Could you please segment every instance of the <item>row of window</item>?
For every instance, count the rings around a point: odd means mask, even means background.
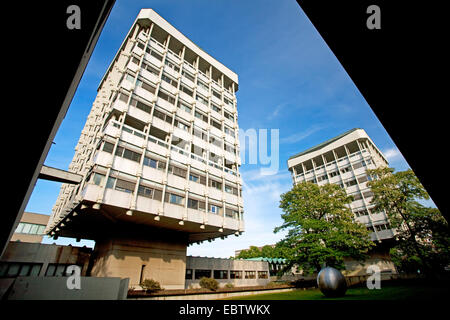
[[[45,225],[29,223],[21,222],[18,225],[18,226],[15,231],[15,233],[25,234],[38,235],[44,235]]]
[[[149,47],[145,48],[145,45],[139,42],[135,45],[141,49],[146,51],[149,54],[158,60],[162,62],[163,56],[151,48]],[[179,74],[180,68],[176,63],[171,61],[167,56],[164,63],[164,64],[172,69]],[[195,79],[194,75],[184,69],[181,74],[195,84]],[[197,78],[197,85],[201,87],[207,91],[209,91],[209,85]],[[222,97],[221,93],[211,88],[212,93],[219,99],[223,98]],[[224,97],[224,102],[233,107],[232,101]],[[132,59],[135,64],[139,65],[139,60],[134,57]]]
[[[387,224],[381,224],[373,226],[369,226],[368,225],[367,230],[371,232],[378,231],[386,230],[391,229],[391,227],[389,223],[385,223]]]
[[[196,270],[190,269],[186,269],[186,279],[189,280],[195,279],[198,280],[204,277],[209,278],[213,277],[215,279],[243,279],[243,275],[245,279],[256,279],[256,275],[258,279],[268,279],[268,271],[260,271],[244,270],[246,271],[238,270],[214,270],[194,269]]]
[[[11,262],[0,262],[0,278],[10,277],[27,276],[39,276],[43,265],[42,263],[33,263]],[[48,265],[44,276],[67,276],[67,268],[74,264],[60,264],[52,263]],[[82,268],[81,264],[78,267]]]
[[[110,176],[106,183],[106,188],[112,189],[128,193],[133,193],[135,188],[136,184],[128,181],[123,180]],[[162,190],[143,185],[138,185],[138,195],[152,199],[162,201]],[[185,196],[168,191],[166,192],[164,201],[173,204],[184,206],[185,204]],[[204,211],[206,210],[206,202],[201,200],[188,197],[187,207],[195,210]],[[210,202],[208,205],[208,212],[215,214],[222,215],[223,213],[223,209],[221,205],[215,204]],[[225,216],[238,219],[240,211],[227,207],[225,211]],[[96,185],[102,185],[106,175],[95,173],[94,172],[92,180]]]
[[[180,177],[185,179],[189,178],[190,181],[196,182],[201,184],[206,185],[206,177],[200,174],[190,173],[188,178],[187,175],[187,169],[180,168],[171,164],[168,168],[169,173]],[[116,150],[115,155],[121,157],[137,162],[140,162],[142,154],[130,150],[123,147],[118,146]],[[161,170],[165,170],[166,166],[166,162],[164,161],[151,158],[145,156],[144,159],[143,164],[150,167]],[[210,187],[222,190],[222,183],[210,177],[208,183]],[[238,188],[225,184],[225,192],[235,195],[238,195]],[[108,142],[104,142],[103,151],[110,153],[113,151],[114,145]]]
[[[153,112],[153,116],[162,120],[168,123],[168,124],[172,124],[173,116],[165,113],[164,109],[156,106]],[[222,123],[215,121],[212,117],[208,122],[208,117],[204,114],[196,110],[195,116],[201,120],[209,124],[222,131]],[[152,107],[132,97],[129,104],[150,114]],[[177,117],[174,121],[174,125],[179,128],[189,133],[191,132],[191,126],[189,123],[182,120]],[[201,138],[205,141],[207,141],[207,136],[206,132],[199,128],[194,125],[194,135]],[[223,130],[226,134],[231,136],[235,139],[235,133],[233,129],[224,124]],[[192,109],[184,103],[179,102],[177,106],[187,112],[191,113]],[[118,99],[127,103],[129,98],[128,94],[121,93]],[[218,142],[217,146],[222,147],[221,138],[215,137]],[[167,100],[169,96],[164,93],[160,94]],[[230,147],[233,149],[232,153],[236,154],[234,147]]]

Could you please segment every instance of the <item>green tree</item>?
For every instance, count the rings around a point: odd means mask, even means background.
[[[436,272],[442,271],[444,267],[450,263],[448,224],[441,214],[438,209],[426,207],[419,203],[418,200],[428,200],[429,196],[422,184],[411,169],[404,171],[394,172],[394,168],[380,168],[367,171],[373,179],[368,184],[374,194],[372,201],[377,211],[386,213],[390,221],[391,226],[396,232],[396,245],[391,250],[391,255],[394,262],[401,271],[412,272],[419,270],[428,275],[434,276]]]
[[[296,265],[308,273],[318,272],[323,265],[335,267],[342,270],[345,266],[344,258],[348,257],[363,262],[367,257],[367,252],[375,244],[370,240],[368,229],[362,224],[354,221],[352,212],[346,205],[352,201],[352,197],[347,195],[343,189],[333,184],[328,184],[321,186],[309,182],[305,182],[296,185],[289,191],[281,195],[280,207],[283,211],[282,217],[285,222],[279,227],[275,228],[274,233],[283,230],[288,230],[287,236],[279,242],[279,246],[288,260],[288,268]]]

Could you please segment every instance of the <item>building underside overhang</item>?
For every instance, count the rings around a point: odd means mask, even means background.
[[[114,238],[116,234],[129,235],[138,234],[142,236],[154,234],[169,234],[182,236],[187,238],[187,244],[198,243],[204,241],[211,241],[217,238],[223,238],[233,235],[238,235],[241,233],[236,230],[204,224],[194,222],[185,220],[181,225],[180,219],[133,210],[130,216],[130,211],[124,208],[103,204],[99,205],[94,202],[84,200],[78,204],[61,220],[48,228],[48,235],[52,237],[58,236],[80,239],[97,240],[95,239]]]

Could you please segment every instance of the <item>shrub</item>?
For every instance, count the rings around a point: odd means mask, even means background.
[[[146,279],[140,284],[142,288],[148,292],[156,291],[161,289],[159,282],[156,281],[152,279]]]
[[[229,283],[225,284],[225,287],[231,289],[229,288],[234,288],[234,284],[232,283]]]
[[[214,291],[218,289],[219,285],[219,284],[216,279],[203,277],[200,280],[199,285],[203,288],[209,289]]]

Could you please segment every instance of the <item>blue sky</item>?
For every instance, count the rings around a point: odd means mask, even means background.
[[[240,168],[244,181],[244,201],[246,232],[240,236],[189,247],[188,254],[204,256],[227,257],[234,255],[234,250],[245,248],[251,245],[271,244],[281,239],[283,234],[274,234],[273,229],[282,223],[278,206],[280,194],[289,190],[292,182],[287,166],[287,159],[292,155],[355,127],[363,128],[387,157],[391,166],[399,170],[407,169],[408,165],[358,90],[295,0],[213,1],[201,0],[181,1],[169,0],[159,1],[117,0],[100,37],[65,118],[44,164],[66,170],[72,159],[77,142],[96,95],[97,86],[141,8],[152,8],[171,24],[212,56],[239,75],[238,105],[239,125],[241,129],[279,129],[279,171],[273,176],[263,176],[259,174],[260,164],[245,164]],[[38,180],[26,211],[50,214],[59,192],[60,183]],[[52,240],[45,238],[44,243],[70,243],[67,239]],[[93,245],[92,241],[83,241],[75,245]]]

